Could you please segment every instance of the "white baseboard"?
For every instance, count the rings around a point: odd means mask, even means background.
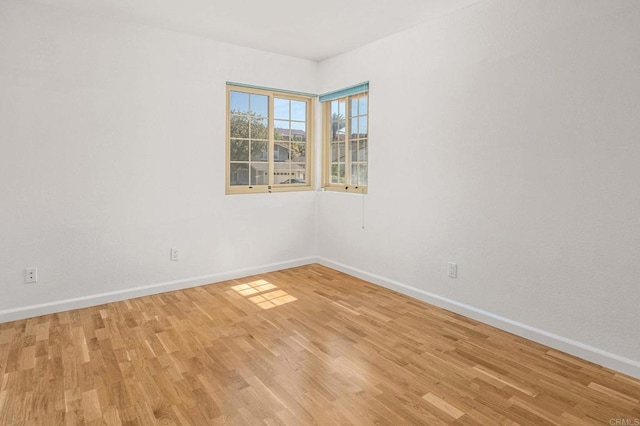
[[[620,372],[636,378],[640,378],[640,362],[611,353],[604,350],[527,325],[453,300],[358,269],[320,256],[316,261],[323,265],[384,287],[415,298],[453,312],[468,317],[553,348]]]
[[[308,257],[287,261],[204,276],[194,277],[185,279],[131,288],[110,292],[45,303],[0,311],[0,323],[87,307],[134,298],[156,294],[203,285],[269,272],[295,267],[317,262],[317,257]]]
[[[584,359],[640,379],[640,362],[617,355],[507,318],[389,279],[321,257],[311,256],[293,260],[209,275],[109,292],[0,311],[0,323],[92,306],[208,284],[315,263],[319,263],[323,265],[434,305],[465,316]]]

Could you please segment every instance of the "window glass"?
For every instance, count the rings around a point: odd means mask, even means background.
[[[332,185],[341,190],[350,190],[359,191],[368,185],[368,92],[332,100],[324,103],[323,107],[325,111],[324,116],[325,146],[325,184],[330,190]]]
[[[313,98],[291,95],[255,89],[237,88],[231,86],[228,90],[228,116],[227,156],[228,162],[227,193],[260,192],[302,189],[312,189],[309,173],[311,168],[310,147],[312,140],[310,133],[313,102]]]

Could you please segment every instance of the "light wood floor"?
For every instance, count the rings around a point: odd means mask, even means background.
[[[23,424],[141,424],[314,424],[465,425],[562,424],[639,425],[640,419],[640,381],[318,265],[311,265],[258,276],[8,323],[0,324],[0,425]]]

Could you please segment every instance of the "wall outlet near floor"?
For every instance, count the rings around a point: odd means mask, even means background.
[[[179,259],[179,253],[178,248],[171,248],[170,251],[170,260],[173,261],[178,261]]]
[[[37,270],[36,266],[31,268],[26,268],[25,271],[25,283],[36,283],[37,281]]]
[[[452,262],[448,262],[448,276],[452,278],[457,278],[457,263]]]

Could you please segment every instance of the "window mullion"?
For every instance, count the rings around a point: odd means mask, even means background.
[[[274,100],[274,96],[269,96],[269,112],[268,135],[269,142],[268,155],[268,170],[269,176],[268,181],[268,185],[272,188],[274,184],[274,179],[275,165],[274,161],[275,151],[275,126],[274,117],[275,113]]]
[[[332,160],[331,153],[332,146],[331,133],[331,128],[332,124],[331,119],[331,103],[330,102],[323,104],[323,115],[324,113],[323,122],[323,134],[324,156],[325,160],[324,169],[325,176],[324,177],[324,185],[328,186],[332,184],[331,175]]]
[[[345,99],[345,186],[352,186],[351,177],[351,155],[350,146],[351,140],[350,136],[351,132],[350,126],[351,122],[351,113],[350,98],[347,96]]]

